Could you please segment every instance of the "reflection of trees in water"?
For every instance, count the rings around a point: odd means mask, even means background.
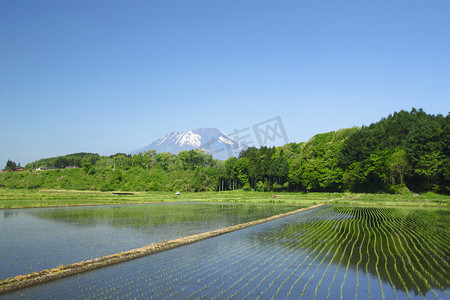
[[[450,220],[449,210],[427,210],[382,208],[330,207],[321,210],[312,216],[295,223],[285,225],[275,231],[262,233],[257,236],[261,243],[275,242],[289,248],[316,249],[314,256],[322,249],[320,261],[326,253],[331,253],[325,257],[328,263],[341,265],[339,272],[343,277],[346,272],[347,261],[349,268],[370,273],[373,277],[393,286],[398,290],[414,292],[416,294],[424,294],[435,288],[444,290],[448,288],[450,284],[448,274],[450,274],[449,259],[450,255],[448,230]],[[266,239],[270,235],[276,235],[276,239]]]
[[[216,223],[218,222],[232,225],[251,221],[294,210],[300,206],[263,204],[233,204],[225,203],[221,204],[213,203],[209,204],[201,203],[190,204],[184,203],[176,204],[158,204],[103,207],[84,207],[43,209],[30,211],[29,214],[37,217],[60,222],[78,225],[89,225],[104,224],[116,227],[124,227],[142,229],[157,225],[165,225],[185,223]]]
[[[15,216],[17,216],[17,211],[13,211],[9,210],[7,211],[3,211],[3,216],[5,219],[8,218]]]

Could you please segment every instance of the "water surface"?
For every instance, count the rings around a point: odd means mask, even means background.
[[[243,204],[186,203],[172,204],[147,204],[50,208],[0,210],[0,278],[5,278],[90,259],[133,249],[151,244],[247,222],[299,208],[298,206]]]

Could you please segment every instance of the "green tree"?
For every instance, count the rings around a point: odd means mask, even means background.
[[[157,166],[158,166],[163,170],[168,171],[172,171],[178,168],[177,161],[177,156],[173,154],[164,152],[162,153],[156,154],[156,158]]]
[[[443,169],[446,158],[443,154],[438,151],[434,152],[428,153],[420,157],[415,167],[414,172],[419,175],[425,176],[427,180],[426,188],[429,190],[433,189],[433,185],[433,182],[436,183],[440,174]],[[437,190],[437,187],[434,189]]]
[[[392,153],[392,154],[389,160],[389,165],[391,172],[397,175],[400,179],[400,185],[404,185],[404,177],[410,173],[412,169],[408,161],[408,156],[405,150],[404,149],[400,149]]]
[[[95,169],[93,164],[89,162],[84,162],[82,168],[84,172],[88,175],[92,175],[95,174]]]
[[[14,169],[18,166],[17,165],[16,162],[13,161],[9,159],[8,160],[6,164],[5,169],[9,170]]]
[[[228,184],[228,189],[232,189],[234,190],[238,188],[238,180],[239,180],[238,176],[239,174],[236,167],[236,164],[238,160],[236,157],[229,157],[225,162],[225,169],[227,174]]]
[[[240,186],[245,186],[243,185],[249,184],[249,177],[248,175],[249,159],[245,157],[243,158],[241,158],[236,161],[235,166],[239,183],[240,183]]]

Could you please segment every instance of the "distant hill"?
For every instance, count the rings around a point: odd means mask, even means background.
[[[198,128],[187,132],[173,132],[166,135],[146,146],[131,153],[134,154],[151,150],[156,150],[157,153],[168,152],[173,154],[177,154],[181,151],[187,151],[195,149],[200,149],[213,156],[214,159],[226,160],[230,157],[237,157],[241,151],[245,150],[249,147],[230,137],[221,131],[215,128]]]
[[[34,169],[42,167],[56,168],[75,167],[81,167],[84,162],[95,163],[100,157],[100,155],[96,153],[88,153],[83,152],[79,153],[75,153],[62,156],[41,159],[31,163],[26,166],[28,168]]]

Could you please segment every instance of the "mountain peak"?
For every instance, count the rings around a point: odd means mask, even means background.
[[[156,150],[157,153],[166,152],[177,154],[181,151],[187,151],[195,149],[200,149],[213,156],[213,158],[218,159],[225,160],[232,156],[237,157],[240,152],[248,148],[249,147],[230,137],[218,129],[213,127],[208,127],[206,128],[197,128],[187,132],[173,132],[166,135],[148,145],[133,152],[135,154],[151,150]]]

